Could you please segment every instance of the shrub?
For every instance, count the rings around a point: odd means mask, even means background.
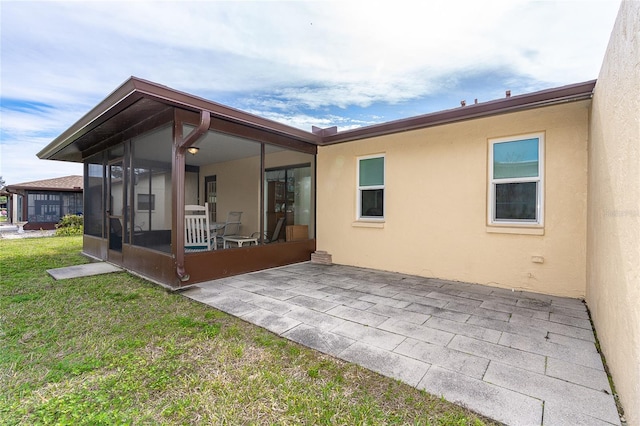
[[[58,236],[79,235],[83,234],[83,215],[65,215],[56,226],[56,235]]]

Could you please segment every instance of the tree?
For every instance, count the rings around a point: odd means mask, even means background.
[[[4,188],[5,184],[5,181],[1,175],[0,177],[0,190]]]

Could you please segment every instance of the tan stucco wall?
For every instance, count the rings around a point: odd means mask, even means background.
[[[565,296],[582,297],[585,293],[587,151],[589,100],[423,129],[318,148],[317,248],[332,253],[334,263],[355,265],[424,276],[464,281]],[[545,183],[546,199],[544,235],[527,235],[487,232],[488,138],[523,134],[545,131]],[[356,217],[356,157],[379,153],[386,154],[385,222],[382,228],[357,226]],[[532,256],[544,256],[544,264],[532,263]]]
[[[589,151],[589,172],[587,301],[601,345],[623,405],[629,425],[640,425],[640,1],[625,1],[621,6],[594,93]]]
[[[199,186],[198,177],[198,173],[194,172],[185,172],[185,204],[192,204],[190,205],[198,204],[198,190]]]
[[[216,174],[217,190],[217,222],[224,222],[230,211],[242,211],[240,234],[249,235],[259,230],[259,219],[260,205],[259,201],[260,179],[260,156],[215,164],[207,166],[202,166],[200,170],[201,182],[200,181],[201,195],[200,199],[204,200],[204,177]]]

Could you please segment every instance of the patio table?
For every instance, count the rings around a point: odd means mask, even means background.
[[[242,247],[244,243],[249,243],[249,245],[253,242],[256,246],[257,244],[257,238],[255,237],[243,236],[224,236],[223,239],[223,245],[224,249],[229,248],[228,242],[234,242],[238,244],[238,247]]]

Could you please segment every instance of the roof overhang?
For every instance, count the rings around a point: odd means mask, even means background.
[[[316,145],[321,142],[319,136],[305,131],[213,102],[151,82],[134,77],[131,77],[89,112],[40,151],[37,155],[40,159],[48,159],[79,162],[83,161],[83,153],[87,148],[85,141],[94,141],[110,137],[155,115],[161,114],[168,108],[174,107],[198,113],[205,111],[210,113],[213,118],[271,133],[305,143]],[[88,136],[94,132],[93,138]]]
[[[27,191],[56,192],[75,192],[82,193],[84,189],[79,187],[73,188],[61,188],[39,187],[17,186],[12,186],[10,185],[4,188],[9,193],[23,193]]]
[[[596,80],[574,84],[506,98],[485,102],[398,120],[336,133],[331,135],[323,136],[321,145],[328,145],[395,133],[457,122],[542,107],[583,100],[591,99]]]

